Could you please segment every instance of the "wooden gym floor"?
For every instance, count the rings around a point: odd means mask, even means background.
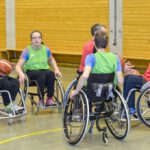
[[[27,99],[27,107],[28,113],[26,117],[26,120],[22,122],[17,119],[14,122],[10,127],[7,123],[7,120],[0,120],[0,150],[41,150],[41,149],[46,150],[52,149],[53,150],[81,150],[79,149],[86,150],[96,150],[100,149],[105,150],[139,150],[143,149],[145,150],[149,150],[150,144],[150,130],[138,121],[134,122],[131,122],[131,129],[129,134],[127,138],[123,141],[119,141],[114,138],[108,131],[109,141],[107,145],[104,144],[102,140],[102,134],[100,133],[94,127],[94,133],[91,135],[88,133],[80,144],[76,146],[72,146],[67,143],[64,136],[62,125],[62,114],[58,113],[57,109],[49,110],[42,110],[36,115],[32,115],[30,111],[30,103]],[[76,77],[76,69],[72,68],[61,68],[63,76],[62,81],[66,89],[71,80]]]

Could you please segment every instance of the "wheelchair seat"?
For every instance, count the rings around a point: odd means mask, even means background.
[[[113,73],[109,73],[111,74],[91,74],[88,80],[87,85],[87,96],[89,100],[89,102],[94,102],[105,101],[112,100],[110,99],[114,98],[113,90],[114,86],[114,78],[115,74]]]
[[[29,82],[29,86],[37,86],[37,82],[34,80],[30,80]]]

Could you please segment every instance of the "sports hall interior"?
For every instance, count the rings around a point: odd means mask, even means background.
[[[63,76],[61,80],[65,91],[71,81],[76,78],[76,70],[78,69],[82,53],[82,49],[85,42],[89,41],[92,37],[90,31],[91,26],[96,23],[100,23],[106,26],[109,37],[109,45],[106,50],[117,53],[133,63],[138,70],[142,73],[145,71],[150,60],[150,0],[144,0],[94,0],[44,0],[43,1],[37,0],[0,0],[0,58],[7,59],[12,62],[17,62],[22,51],[30,42],[30,33],[34,30],[38,30],[42,32],[43,36],[43,41],[52,51],[52,53],[56,60]],[[108,150],[119,149],[139,150],[143,149],[148,150],[150,145],[150,129],[146,127],[139,121],[131,121],[131,128],[128,137],[122,141],[117,140],[108,132],[109,140],[107,146],[103,142],[100,134],[94,127],[94,132],[91,136],[87,133],[84,139],[79,145],[73,146],[67,143],[63,131],[63,112],[59,113],[57,109],[40,110],[37,115],[33,115],[30,110],[30,99],[27,98],[26,103],[28,113],[24,121],[15,120],[12,125],[8,125],[7,120],[0,120],[0,150],[13,150],[18,149],[22,150],[57,149],[67,150],[74,149],[76,150],[81,149],[95,150],[99,149]]]

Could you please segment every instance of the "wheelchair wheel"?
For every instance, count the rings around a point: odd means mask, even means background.
[[[137,111],[139,118],[142,122],[143,124],[144,122],[144,125],[150,128],[150,87],[147,87],[140,95],[137,101]]]
[[[112,110],[112,112],[110,116],[106,118],[105,119],[106,124],[108,128],[111,133],[116,139],[120,139],[120,140],[125,138],[127,135],[129,131],[130,125],[129,116],[127,106],[124,99],[121,95],[117,90],[114,90],[114,92],[115,98],[111,101],[106,103],[106,105],[108,108],[108,109]]]
[[[27,96],[27,81],[25,81],[24,85],[20,85],[20,87],[19,91],[16,96],[15,102],[18,106],[25,107],[25,103]]]
[[[88,126],[89,116],[89,107],[88,100],[84,92],[82,91],[77,95],[75,100],[71,100],[69,97],[67,100],[64,112],[64,116],[63,120],[64,130],[65,135],[68,142],[69,143],[73,145],[80,143],[84,137]]]
[[[58,111],[61,112],[62,111],[63,103],[63,99],[65,90],[64,89],[60,80],[56,77],[55,85],[54,88],[55,86],[54,92],[54,96],[53,96],[58,105]]]

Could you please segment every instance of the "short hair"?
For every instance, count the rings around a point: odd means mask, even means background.
[[[91,35],[94,36],[94,35],[97,31],[101,31],[101,28],[104,27],[105,29],[105,26],[101,24],[94,24],[91,28]]]
[[[100,31],[98,31],[95,33],[94,40],[96,48],[106,48],[108,43],[108,38],[107,33]]]
[[[32,41],[32,37],[33,33],[38,32],[40,35],[42,40],[42,33],[38,30],[33,30],[30,34],[30,38]]]

